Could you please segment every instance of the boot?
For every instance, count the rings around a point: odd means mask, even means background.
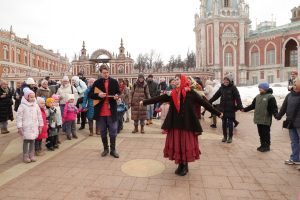
[[[188,163],[182,163],[182,167],[181,170],[180,170],[178,175],[183,176],[185,176],[188,172]]]
[[[110,146],[111,148],[110,155],[114,157],[115,158],[119,158],[119,154],[117,153],[115,149],[116,141],[116,137],[112,137],[111,139],[110,137]]]
[[[81,125],[79,129],[77,130],[81,130],[85,129],[85,125]]]
[[[140,129],[141,134],[144,134],[145,133],[144,129],[144,125],[141,125],[141,131]]]
[[[181,171],[183,167],[183,165],[184,164],[180,163],[175,171],[175,175],[176,173],[178,176]]]
[[[93,128],[89,128],[90,134],[89,132],[89,136],[93,136]]]
[[[149,122],[149,124],[153,124],[152,119],[150,119]]]
[[[30,163],[31,161],[30,157],[29,159],[29,154],[23,154],[23,162],[26,163]]]
[[[96,135],[100,135],[100,129],[97,129],[96,127]]]
[[[29,158],[31,161],[32,162],[36,162],[35,154],[34,151],[29,154]]]
[[[8,131],[7,128],[1,128],[1,134],[6,134],[10,132]]]
[[[133,129],[132,133],[137,133],[138,131],[138,125],[134,125],[134,131]]]
[[[232,137],[229,137],[227,141],[227,143],[232,143]]]
[[[107,137],[103,137],[101,138],[102,140],[104,150],[101,154],[102,157],[105,157],[109,152],[108,142]]]
[[[77,135],[74,133],[72,135],[73,138],[78,139]]]
[[[222,142],[226,142],[227,141],[226,137],[223,137]]]

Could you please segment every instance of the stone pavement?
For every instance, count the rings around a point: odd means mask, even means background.
[[[123,200],[128,199],[135,200],[215,200],[258,199],[295,200],[300,199],[300,173],[295,166],[287,166],[282,162],[290,156],[290,145],[287,131],[281,128],[281,122],[274,121],[272,128],[272,142],[271,151],[266,153],[257,152],[256,148],[259,142],[256,126],[252,122],[253,113],[238,113],[240,124],[235,131],[233,144],[221,143],[222,135],[220,121],[216,130],[209,127],[210,121],[207,117],[201,123],[205,131],[199,140],[202,153],[200,160],[190,164],[189,174],[183,178],[173,174],[176,167],[173,162],[163,158],[163,149],[165,137],[159,128],[161,122],[154,119],[154,124],[146,128],[146,134],[131,134],[132,123],[126,124],[117,141],[117,149],[120,155],[119,160],[108,156],[104,158],[100,156],[101,148],[100,136],[88,137],[87,130],[78,132],[80,136],[78,140],[64,141],[59,150],[54,152],[46,152],[45,156],[39,157],[36,163],[25,164],[21,163],[21,141],[12,125],[10,129],[14,132],[0,137],[0,199],[41,199],[58,200],[62,199],[71,200]]]

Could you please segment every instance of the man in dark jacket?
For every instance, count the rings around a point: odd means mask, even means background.
[[[104,151],[102,152],[101,156],[106,156],[109,152],[107,133],[107,129],[109,130],[110,144],[110,153],[113,157],[118,158],[119,156],[116,150],[116,141],[118,124],[117,119],[117,103],[116,101],[119,97],[120,92],[119,87],[118,81],[114,79],[109,76],[109,69],[107,65],[103,64],[100,68],[101,78],[94,82],[88,97],[94,100],[94,118],[96,121],[96,128],[100,130],[102,142],[104,147]]]
[[[252,102],[252,104],[242,110],[245,112],[255,109],[254,116],[254,123],[257,124],[258,131],[260,138],[260,143],[261,145],[256,149],[261,152],[265,152],[270,151],[270,143],[271,145],[270,136],[270,129],[272,121],[272,115],[276,116],[278,112],[278,110],[276,100],[274,96],[272,95],[273,91],[270,87],[269,89],[269,84],[265,82],[266,83],[260,83],[258,86],[260,92],[261,93],[256,96]]]
[[[14,119],[13,117],[12,104],[13,106],[12,96],[10,90],[9,90],[7,81],[3,80],[0,80],[0,122],[1,134],[6,134],[10,132],[7,130],[8,120],[14,121],[12,120]]]
[[[158,96],[160,92],[158,87],[158,83],[157,83],[153,80],[153,76],[151,73],[149,76],[148,74],[147,80],[147,84],[149,89],[150,97],[152,98]],[[152,119],[154,116],[154,106],[152,103],[151,105],[147,105],[147,120],[146,125],[148,125],[152,124]]]
[[[298,71],[292,71],[291,73],[291,77],[288,81],[288,91],[293,91],[294,82],[298,75]]]
[[[224,77],[223,83],[219,89],[209,101],[211,104],[219,98],[220,98],[220,103],[219,108],[220,110],[223,114],[222,122],[223,136],[222,142],[232,143],[233,131],[233,122],[235,118],[235,114],[236,110],[240,110],[243,108],[239,92],[235,85],[233,83],[233,79],[231,75],[229,75]],[[227,129],[229,129],[229,133],[227,133]]]

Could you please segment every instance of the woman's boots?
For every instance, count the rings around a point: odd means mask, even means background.
[[[132,133],[137,133],[138,131],[138,125],[134,125],[134,131],[133,129]]]
[[[188,168],[188,163],[181,163],[177,166],[179,167],[175,170],[175,174],[179,175],[180,176],[185,176],[188,172],[189,171]]]

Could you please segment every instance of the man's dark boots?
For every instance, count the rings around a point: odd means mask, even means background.
[[[102,157],[106,156],[109,152],[108,141],[107,137],[102,137],[101,140],[102,138],[103,147],[104,149],[102,153],[101,154]]]
[[[116,137],[111,137],[110,140],[110,149],[111,147],[110,151],[110,155],[116,158],[119,158],[119,154],[117,153],[115,148],[116,142]]]

